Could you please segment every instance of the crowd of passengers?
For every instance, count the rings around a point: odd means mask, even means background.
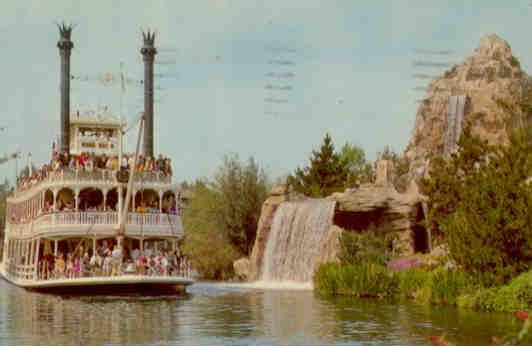
[[[54,151],[50,162],[37,169],[33,170],[30,175],[27,171],[17,178],[17,188],[22,189],[30,187],[54,173],[66,170],[86,172],[101,171],[115,171],[120,168],[129,170],[133,165],[134,155],[123,154],[120,166],[119,159],[117,155],[108,156],[104,154],[98,155],[91,153],[83,153],[79,155],[71,155],[67,153],[61,153]],[[172,176],[171,159],[160,155],[156,158],[139,155],[136,165],[136,172],[145,173],[156,173],[165,176]]]
[[[106,276],[117,276],[126,274],[158,276],[179,275],[183,275],[188,268],[188,262],[185,257],[181,257],[177,251],[158,250],[147,247],[142,251],[137,248],[130,251],[126,248],[122,249],[116,245],[109,247],[106,241],[93,253],[92,248],[84,253],[83,248],[76,249],[72,252],[64,254],[59,252],[54,258],[53,254],[48,253],[39,258],[39,279],[53,279]]]

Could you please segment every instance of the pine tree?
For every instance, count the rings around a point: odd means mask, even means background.
[[[341,159],[340,155],[336,153],[330,135],[326,134],[319,151],[313,150],[310,159],[310,164],[302,169],[297,168],[294,176],[289,177],[289,183],[293,185],[295,190],[312,197],[324,197],[329,195],[334,192],[343,190],[349,173],[347,162]]]

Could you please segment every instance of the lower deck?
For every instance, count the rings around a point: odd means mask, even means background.
[[[125,274],[114,276],[74,277],[70,278],[44,279],[28,279],[16,278],[5,271],[3,263],[0,267],[0,273],[4,279],[15,285],[26,289],[43,292],[91,295],[102,294],[120,294],[124,293],[145,295],[182,293],[186,292],[186,287],[194,283],[192,278],[183,273],[178,273],[172,275]]]

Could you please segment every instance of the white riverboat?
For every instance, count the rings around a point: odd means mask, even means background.
[[[58,46],[61,58],[61,141],[53,152],[51,163],[35,170],[30,164],[7,199],[5,234],[0,272],[5,279],[18,286],[34,290],[85,294],[131,292],[146,294],[165,292],[181,292],[194,282],[188,262],[179,254],[179,243],[183,236],[178,185],[172,183],[171,165],[169,160],[153,153],[153,63],[156,52],[153,33],[144,33],[144,44],[141,50],[144,60],[145,109],[140,120],[135,154],[127,155],[122,153],[122,139],[126,123],[108,111],[82,112],[70,112],[70,54],[73,44],[70,40],[71,27],[61,25]],[[139,154],[141,136],[143,136],[143,155]]]

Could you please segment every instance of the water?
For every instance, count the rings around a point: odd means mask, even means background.
[[[271,229],[265,248],[262,270],[260,280],[268,282],[290,281],[304,283],[310,283],[314,272],[315,265],[332,222],[334,210],[334,202],[322,199],[308,200],[297,202],[286,202],[280,205],[273,218]]]
[[[239,285],[199,283],[190,287],[188,295],[177,297],[77,297],[65,298],[28,292],[0,281],[0,345],[66,345],[214,345],[231,346],[248,345],[267,346],[314,345],[406,345],[410,346],[427,345],[428,335],[446,333],[460,346],[488,345],[492,335],[503,335],[507,331],[518,327],[512,315],[465,312],[451,308],[396,304],[373,300],[338,299],[326,300],[317,299],[310,290],[266,290],[255,288],[251,285]]]

